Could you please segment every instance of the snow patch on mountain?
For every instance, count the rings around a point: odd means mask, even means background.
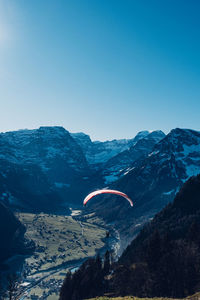
[[[173,189],[167,192],[163,192],[163,195],[170,195],[175,192],[175,189]]]
[[[125,172],[124,171],[123,175],[126,175],[134,169],[136,167],[129,168],[131,167],[127,168]]]
[[[105,183],[110,183],[115,181],[123,176],[128,174],[130,171],[134,169],[133,165],[135,161],[137,161],[143,157],[143,158],[149,154],[152,150],[156,143],[157,143],[165,137],[165,134],[161,131],[157,131],[149,133],[150,132],[145,131],[145,135],[141,133],[136,136],[136,142],[132,143],[132,145],[127,149],[119,153],[113,157],[111,158],[103,165],[102,172]],[[150,154],[150,156],[154,154],[155,154],[155,152]]]
[[[186,180],[190,178],[192,176],[194,176],[200,174],[200,163],[198,166],[192,165],[186,165],[186,171],[188,178],[187,176]]]

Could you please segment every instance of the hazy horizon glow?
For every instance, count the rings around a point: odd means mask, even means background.
[[[130,138],[136,135],[140,130],[162,130],[166,133],[177,127],[200,130],[199,114],[200,108],[200,31],[200,21],[199,17],[200,3],[194,0],[190,1],[182,0],[162,2],[158,0],[64,0],[32,1],[16,0],[10,1],[0,0],[0,97],[1,101],[0,118],[0,132],[27,128],[31,129],[43,126],[62,126],[71,132],[83,132],[90,135],[93,140],[109,140],[117,138]]]

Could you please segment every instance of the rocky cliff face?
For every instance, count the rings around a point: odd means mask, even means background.
[[[85,183],[85,178],[90,175],[90,170],[81,148],[64,128],[60,127],[41,127],[36,130],[22,130],[14,132],[8,132],[0,135],[0,165],[1,169],[0,176],[1,186],[0,190],[1,194],[1,200],[10,205],[14,205],[18,207],[29,208],[41,210],[56,209],[56,207],[62,203],[64,204],[71,201],[70,196],[77,187],[77,184]]]

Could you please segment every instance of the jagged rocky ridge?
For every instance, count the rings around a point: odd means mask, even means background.
[[[84,153],[89,164],[92,168],[97,170],[96,176],[101,178],[103,184],[109,184],[115,181],[124,175],[124,172],[127,172],[126,168],[127,168],[135,161],[149,153],[152,149],[154,145],[160,141],[166,135],[161,131],[155,131],[151,132],[145,131],[140,131],[133,139],[111,140],[113,141],[98,142],[100,141],[92,142],[88,136],[83,133],[72,134],[72,135],[81,147]]]
[[[109,187],[121,190],[130,196],[134,203],[134,207],[130,209],[129,205],[117,197],[112,197],[112,202],[108,196],[94,200],[89,204],[92,210],[104,218],[108,222],[114,222],[116,227],[125,235],[127,243],[130,236],[132,237],[140,230],[144,223],[150,219],[169,202],[172,201],[176,193],[183,184],[191,175],[195,175],[200,172],[200,132],[187,129],[174,129],[165,137],[155,144],[151,152],[135,161],[127,170],[121,178],[109,186]]]
[[[98,169],[98,168],[102,168],[102,164],[103,166],[108,160],[122,152],[129,149],[132,145],[134,145],[141,139],[149,135],[149,131],[140,131],[134,138],[130,139],[126,139],[107,141],[103,142],[97,141],[92,142],[89,136],[83,133],[71,133],[71,135],[77,142],[81,147],[89,164]]]
[[[103,177],[105,181],[106,184],[112,183],[114,181],[127,174],[130,170],[134,162],[145,156],[152,151],[153,147],[162,139],[166,136],[165,135],[162,131],[153,131],[153,132],[146,134],[142,136],[141,135],[137,135],[132,144],[128,149],[121,152],[113,157],[112,157],[103,165],[102,170]]]

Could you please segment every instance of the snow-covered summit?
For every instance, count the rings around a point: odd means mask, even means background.
[[[146,137],[150,132],[146,130],[138,132],[134,139],[136,143],[139,139]]]
[[[128,172],[127,172],[123,178],[123,182],[132,182],[133,187],[137,186],[136,190],[139,189],[145,191],[146,187],[149,193],[150,190],[153,198],[154,197],[158,198],[159,193],[162,192],[162,196],[168,196],[173,197],[178,188],[191,176],[200,173],[200,132],[192,130],[178,128],[173,130],[157,143],[153,147],[151,152],[147,155],[145,159],[138,161],[136,165]]]
[[[183,170],[181,176],[183,182],[191,176],[196,175],[200,172],[200,132],[195,130],[175,128],[163,139],[162,143],[159,143],[155,146],[154,151],[151,155],[156,156],[156,160],[159,157],[167,160],[174,159],[176,165]],[[174,170],[177,168],[175,166]]]
[[[1,133],[0,136],[0,157],[11,160],[12,162],[19,163],[34,163],[41,164],[43,167],[45,164],[45,160],[55,157],[61,157],[70,163],[75,164],[77,160],[77,168],[84,167],[87,165],[84,155],[83,155],[81,147],[76,143],[67,130],[62,127],[58,126],[52,127],[43,126],[38,129],[32,130],[20,130],[11,132]],[[9,149],[9,151],[5,151]]]
[[[149,134],[149,131],[140,131],[134,138],[130,139],[120,139],[118,140],[116,139],[108,141],[100,142],[102,141],[96,141],[92,142],[89,136],[83,133],[73,133],[71,134],[72,136],[82,148],[85,154],[87,160],[90,165],[98,165],[100,166],[105,163],[110,159],[115,156],[124,151],[127,150],[139,140],[145,137]]]

